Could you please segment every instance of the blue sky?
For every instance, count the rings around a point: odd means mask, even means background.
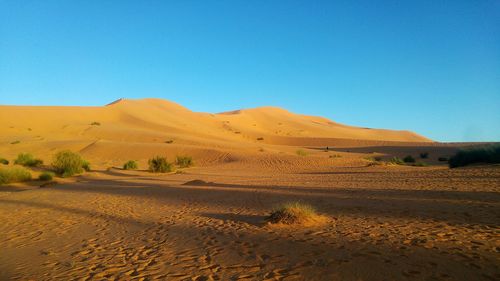
[[[439,141],[500,141],[500,0],[400,1],[333,1],[207,1],[52,1],[0,1],[0,104],[47,105],[103,105],[121,97],[131,98],[156,97],[172,100],[196,111],[214,112],[268,105],[284,107],[294,112],[328,117],[338,122],[365,127],[408,129]]]

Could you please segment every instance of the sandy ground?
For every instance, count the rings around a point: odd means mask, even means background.
[[[500,167],[476,167],[451,170],[444,167],[421,168],[409,167],[332,167],[321,170],[300,168],[290,172],[278,172],[274,169],[249,170],[245,165],[230,164],[186,169],[183,174],[156,175],[140,171],[126,171],[115,169],[91,172],[65,183],[26,190],[19,186],[5,187],[0,194],[0,271],[2,280],[266,280],[498,280],[500,276],[500,193]],[[328,217],[327,223],[311,227],[266,225],[263,220],[275,204],[296,200],[312,204]]]

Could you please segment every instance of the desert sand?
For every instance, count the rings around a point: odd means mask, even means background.
[[[478,165],[450,170],[438,157],[448,157],[465,144],[436,142],[412,132],[362,128],[343,125],[324,118],[295,114],[279,108],[265,107],[214,114],[193,112],[175,103],[156,99],[131,100],[123,99],[101,107],[0,106],[0,157],[14,159],[18,153],[29,152],[49,163],[57,151],[69,149],[79,153],[92,164],[92,171],[71,178],[56,178],[56,182],[48,184],[36,180],[0,186],[0,280],[500,280],[500,167],[496,165]],[[271,225],[264,220],[274,206],[290,200],[312,204],[327,220],[311,225]],[[164,175],[147,172],[147,159],[160,154],[171,160],[177,155],[193,156],[195,166]],[[422,152],[428,152],[427,167],[388,165],[373,165],[369,157],[417,156]],[[120,168],[126,160],[138,160],[139,170],[127,171]],[[32,170],[34,175],[49,167],[43,166]]]

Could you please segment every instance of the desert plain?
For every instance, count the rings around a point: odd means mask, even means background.
[[[44,165],[32,169],[33,177],[50,167],[53,155],[60,150],[70,150],[80,154],[91,163],[91,170],[80,175],[64,178],[57,177],[51,182],[33,181],[0,185],[0,280],[500,280],[500,165],[475,165],[451,169],[440,158],[448,158],[468,143],[439,143],[412,132],[352,127],[323,118],[295,114],[280,108],[266,107],[213,114],[194,112],[175,103],[157,99],[121,99],[104,107],[0,106],[0,157],[14,160],[19,153],[31,153],[44,161]],[[314,206],[325,219],[317,223],[292,225],[270,224],[265,220],[274,207],[287,202],[300,202]],[[173,161],[179,155],[191,156],[195,165],[168,173],[152,173],[148,171],[148,159],[159,155]],[[418,166],[385,164],[390,158],[412,156],[427,165]],[[128,160],[137,160],[138,170],[124,170],[121,165]]]

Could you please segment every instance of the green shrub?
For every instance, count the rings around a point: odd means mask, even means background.
[[[423,152],[419,154],[420,158],[425,159],[427,159],[429,155],[429,153],[427,152]]]
[[[148,161],[150,171],[156,173],[162,173],[169,172],[173,171],[173,164],[168,162],[166,157],[156,156]]]
[[[54,173],[50,172],[44,172],[39,175],[39,180],[46,181],[51,181],[53,179]]]
[[[390,159],[389,162],[391,164],[400,165],[404,165],[404,161],[400,158],[398,157],[394,157]]]
[[[454,156],[450,157],[449,162],[449,167],[452,168],[464,166],[475,163],[500,163],[500,144],[494,144],[490,145],[477,146],[463,149],[462,149],[457,152]]]
[[[138,165],[136,161],[134,160],[130,160],[128,161],[123,165],[123,169],[126,170],[134,170],[138,169]]]
[[[82,164],[82,168],[86,171],[87,171],[87,172],[91,170],[90,163],[88,161],[84,160],[83,160]]]
[[[403,158],[403,161],[406,163],[415,163],[416,161],[411,155],[407,155],[407,156]]]
[[[4,158],[0,158],[0,164],[7,165],[9,164],[9,161],[8,160]]]
[[[309,205],[298,202],[289,202],[279,206],[272,210],[271,214],[266,218],[270,223],[293,224],[306,222],[310,220],[313,220],[319,216],[316,211],[315,208]]]
[[[0,168],[0,184],[4,184],[8,183],[26,181],[31,180],[31,175],[30,171],[23,167],[15,166],[11,167],[4,167]]]
[[[80,155],[68,150],[57,152],[52,163],[55,172],[60,175],[64,177],[68,177],[77,174],[82,173],[84,169],[90,169],[88,162],[82,159]]]
[[[176,165],[177,165],[182,168],[184,168],[192,166],[194,163],[192,159],[192,157],[188,156],[177,156],[176,159]]]
[[[96,126],[100,126],[101,125],[100,122],[95,122],[95,121],[90,124],[91,125]]]
[[[40,159],[36,159],[32,154],[26,153],[20,153],[16,159],[15,158],[14,164],[25,166],[34,167],[43,164],[43,161]]]
[[[300,149],[299,148],[296,152],[297,155],[302,156],[307,156],[309,153],[307,151]]]
[[[448,161],[448,158],[446,157],[440,157],[439,156],[438,161],[443,162]]]

